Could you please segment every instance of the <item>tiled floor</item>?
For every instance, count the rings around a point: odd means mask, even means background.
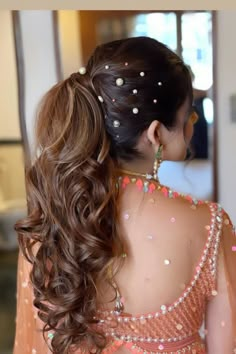
[[[16,290],[16,280],[17,258],[18,251],[0,251],[0,354],[12,354],[12,350],[14,338],[15,324]]]

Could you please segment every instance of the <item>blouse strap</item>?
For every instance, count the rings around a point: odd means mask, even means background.
[[[203,277],[206,279],[204,283],[206,287],[205,291],[206,291],[207,298],[210,298],[211,296],[216,294],[217,269],[218,259],[220,248],[220,243],[222,231],[223,223],[223,209],[219,204],[215,203],[208,203],[211,211],[211,219],[210,228],[211,238],[208,242],[209,248],[208,246],[209,251],[207,257],[206,266],[203,273]]]

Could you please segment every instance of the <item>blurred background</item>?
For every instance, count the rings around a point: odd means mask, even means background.
[[[191,147],[195,157],[189,162],[179,163],[163,162],[160,171],[160,181],[180,191],[191,194],[199,198],[221,202],[236,223],[235,199],[236,161],[234,154],[236,150],[236,46],[233,35],[236,24],[236,11],[221,11],[217,12],[205,11],[130,11],[30,11],[0,11],[0,74],[2,85],[0,85],[0,354],[11,354],[14,337],[16,293],[16,273],[18,248],[16,235],[13,229],[14,222],[26,214],[26,196],[24,180],[24,161],[34,154],[34,120],[37,103],[45,92],[55,83],[86,65],[87,60],[97,44],[120,38],[136,36],[148,36],[160,40],[182,57],[191,70],[194,89],[194,99],[200,118],[197,124]]]

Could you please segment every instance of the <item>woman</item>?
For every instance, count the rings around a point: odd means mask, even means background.
[[[29,216],[16,225],[20,242],[17,324],[14,354],[39,353],[60,353],[100,352],[109,353],[197,353],[224,354],[232,353],[235,346],[235,302],[236,286],[234,273],[236,240],[230,219],[218,204],[200,201],[178,194],[158,182],[158,169],[162,160],[184,160],[193,132],[193,125],[197,118],[192,108],[192,87],[189,72],[181,59],[164,45],[150,38],[140,37],[121,40],[99,46],[89,61],[87,66],[52,88],[43,100],[37,122],[38,154],[27,174],[27,184],[29,199]],[[206,323],[205,344],[198,333],[204,318]]]

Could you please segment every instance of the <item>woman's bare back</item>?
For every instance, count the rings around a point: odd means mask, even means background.
[[[119,204],[121,229],[127,246],[127,256],[121,269],[115,277],[118,287],[124,301],[125,312],[136,314],[154,312],[164,304],[171,304],[180,297],[186,287],[190,284],[206,243],[211,219],[210,207],[206,204],[196,205],[183,197],[173,198],[166,197],[162,192],[157,190],[153,194],[139,192],[136,186],[131,184],[121,194]],[[114,295],[113,291],[108,292],[106,288],[103,295],[108,302]],[[113,307],[114,302],[107,305]]]

